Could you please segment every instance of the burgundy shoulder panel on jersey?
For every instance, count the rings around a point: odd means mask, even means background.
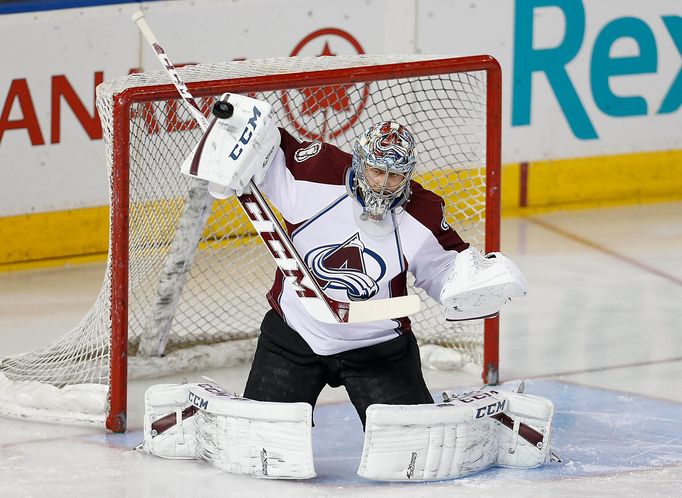
[[[351,165],[352,155],[339,149],[333,145],[322,142],[300,142],[284,129],[280,128],[281,140],[280,146],[284,153],[287,167],[296,180],[335,185],[344,185],[346,171]]]
[[[468,248],[469,244],[463,241],[457,232],[449,226],[447,224],[444,218],[444,202],[442,198],[436,194],[424,188],[417,182],[411,181],[411,187],[412,191],[409,200],[404,209],[413,217],[432,232],[444,250],[454,250],[460,252]]]

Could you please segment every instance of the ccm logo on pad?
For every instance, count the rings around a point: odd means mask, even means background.
[[[195,394],[191,392],[190,392],[188,397],[190,402],[195,406],[201,409],[202,409],[206,410],[208,406],[208,400],[206,400]]]
[[[497,413],[504,412],[505,408],[506,408],[507,400],[503,400],[498,402],[495,402],[486,406],[481,407],[477,409],[475,415],[475,419],[477,419],[497,414]]]

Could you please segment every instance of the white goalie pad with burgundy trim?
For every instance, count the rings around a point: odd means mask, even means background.
[[[219,469],[232,473],[262,478],[289,479],[305,479],[315,477],[312,449],[312,407],[306,403],[281,403],[253,401],[227,392],[215,384],[207,381],[202,383],[177,385],[158,385],[150,387],[145,394],[145,420],[143,450],[148,453],[165,458],[206,460]]]
[[[541,466],[549,460],[551,455],[551,424],[554,411],[552,402],[545,398],[513,392],[503,392],[487,388],[455,397],[444,394],[447,402],[431,405],[371,405],[367,410],[366,430],[362,458],[358,471],[359,475],[368,479],[392,481],[426,481],[458,478],[478,472],[493,466],[520,468],[531,468]]]
[[[198,410],[188,401],[189,384],[158,384],[147,389],[145,393],[144,438],[141,448],[144,452],[164,458],[177,459],[194,459],[196,454],[196,439],[195,435],[196,423],[194,416]]]

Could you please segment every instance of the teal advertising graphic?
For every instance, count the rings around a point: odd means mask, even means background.
[[[530,125],[532,121],[531,102],[534,74],[541,73],[545,76],[572,132],[579,140],[599,139],[599,130],[595,127],[593,118],[587,112],[584,99],[592,98],[600,113],[615,118],[674,113],[682,106],[682,58],[677,62],[680,66],[671,82],[657,82],[664,90],[655,106],[635,90],[627,95],[618,95],[613,89],[613,81],[618,78],[639,78],[643,90],[650,81],[640,76],[659,74],[659,47],[652,26],[642,19],[631,16],[614,18],[601,27],[593,41],[586,38],[586,10],[582,0],[516,0],[514,36],[512,107],[511,125],[516,126]],[[558,45],[546,48],[538,48],[533,45],[534,36],[543,21],[536,10],[549,7],[560,9],[564,19],[564,37]],[[589,53],[589,95],[579,95],[576,87],[582,87],[568,74],[567,67],[580,52]],[[672,41],[682,57],[682,16],[674,15],[663,15],[659,18],[665,29],[657,29],[655,33],[665,33]],[[636,46],[636,55],[614,56],[611,49],[622,39]],[[561,31],[561,26],[552,28]]]

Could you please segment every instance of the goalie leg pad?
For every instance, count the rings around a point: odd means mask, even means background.
[[[495,466],[529,468],[540,466],[546,462],[551,451],[549,441],[553,408],[551,401],[544,398],[517,393],[483,390],[465,394],[438,405],[372,405],[368,408],[364,447],[358,474],[364,478],[392,481],[422,481],[458,478]]]
[[[237,474],[266,478],[303,479],[315,477],[312,447],[312,406],[307,403],[281,403],[253,401],[227,392],[211,382],[196,384],[163,384],[150,387],[145,394],[145,410],[143,451],[162,458],[183,459],[203,459],[222,470]]]
[[[358,474],[369,479],[396,481],[424,481],[457,478],[488,468],[495,463],[498,451],[496,422],[484,416],[476,418],[477,410],[492,406],[495,413],[503,409],[505,402],[491,394],[480,400],[476,400],[471,404],[444,403],[436,405],[371,405],[367,410],[367,420],[363,453]]]
[[[307,403],[287,403],[255,401],[228,394],[213,383],[192,384],[189,391],[189,398],[195,407],[201,408],[197,418],[197,456],[208,461],[218,468],[232,473],[263,478],[292,479],[305,479],[315,477],[312,447],[312,406]]]

